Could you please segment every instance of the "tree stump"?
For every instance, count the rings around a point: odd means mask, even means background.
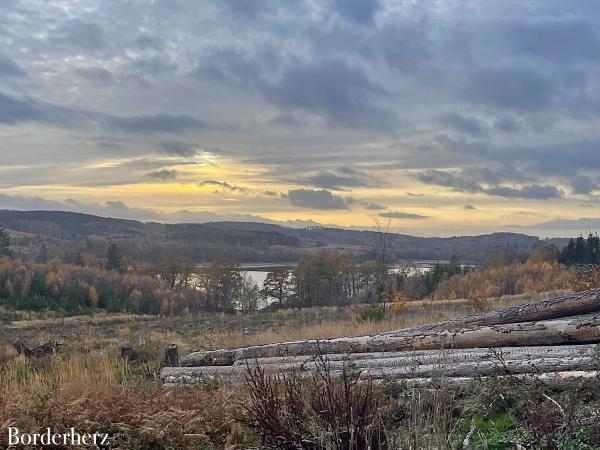
[[[166,367],[179,367],[179,359],[178,348],[176,344],[170,344],[165,347],[165,351],[163,365]]]
[[[137,355],[133,349],[132,344],[128,343],[122,346],[120,350],[120,355],[122,360],[123,359],[129,361],[133,361],[137,359]]]

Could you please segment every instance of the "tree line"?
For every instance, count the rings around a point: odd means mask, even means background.
[[[45,244],[41,244],[37,258],[25,262],[13,256],[9,234],[0,225],[0,302],[12,308],[39,310],[47,309],[78,313],[99,309],[149,314],[178,314],[220,311],[255,311],[269,304],[271,308],[300,308],[318,306],[340,306],[355,303],[385,304],[398,299],[449,298],[477,298],[533,291],[568,288],[574,277],[565,269],[566,265],[599,264],[600,240],[596,234],[574,239],[561,251],[552,246],[538,245],[527,258],[511,248],[501,249],[485,267],[475,270],[461,265],[455,257],[445,264],[437,264],[430,270],[422,273],[409,266],[390,272],[389,262],[390,234],[384,229],[372,249],[373,259],[358,263],[335,251],[322,250],[310,256],[301,257],[293,270],[280,267],[268,272],[261,287],[245,276],[239,262],[217,257],[209,265],[197,266],[186,256],[163,254],[149,262],[140,262],[122,254],[122,248],[114,242],[108,245],[104,259],[92,263],[80,252],[66,263],[55,257],[50,259]]]

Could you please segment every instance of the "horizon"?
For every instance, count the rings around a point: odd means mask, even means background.
[[[351,226],[345,227],[333,224],[324,224],[310,223],[305,225],[298,221],[290,223],[286,222],[242,220],[209,220],[202,222],[166,222],[158,220],[146,220],[124,217],[99,215],[93,213],[63,210],[30,210],[4,209],[0,208],[0,212],[4,211],[11,212],[36,213],[53,213],[78,214],[95,217],[103,219],[124,220],[137,222],[145,225],[150,224],[173,225],[205,225],[223,223],[247,223],[278,226],[279,227],[294,229],[306,229],[310,228],[337,229],[348,231],[359,231],[375,232],[383,230],[386,226],[374,227],[365,227]],[[584,237],[593,232],[588,229],[588,233],[580,233],[577,235],[563,235],[543,236],[525,232],[513,231],[492,231],[484,233],[466,234],[450,234],[441,236],[422,236],[404,233],[397,231],[390,227],[387,233],[404,235],[410,237],[437,238],[451,238],[474,237],[486,236],[494,234],[513,234],[539,238],[540,240],[553,239],[568,239],[580,236]]]
[[[571,237],[600,229],[600,151],[600,135],[596,126],[600,110],[600,82],[594,75],[600,68],[600,5],[587,2],[468,2],[414,2],[395,0],[270,2],[241,0],[192,3],[176,0],[143,3],[10,0],[4,7],[0,23],[0,81],[0,208],[27,210],[65,210],[146,221],[201,223],[209,221],[254,221],[296,226],[311,224],[347,228],[373,228],[375,220],[390,221],[392,231],[413,236],[447,236],[514,232],[544,237]]]

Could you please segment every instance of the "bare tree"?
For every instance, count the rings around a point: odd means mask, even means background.
[[[389,272],[389,265],[391,254],[391,249],[395,234],[390,232],[391,218],[384,222],[383,222],[377,218],[375,220],[375,231],[372,235],[372,239],[371,248],[374,255],[377,268],[377,275],[379,284],[383,290],[382,295],[378,296],[380,301],[384,304],[388,286]]]

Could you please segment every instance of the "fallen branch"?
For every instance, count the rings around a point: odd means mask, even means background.
[[[18,354],[21,354],[29,358],[38,358],[48,356],[58,351],[59,348],[63,346],[63,344],[59,342],[54,342],[50,341],[46,343],[31,349],[18,337],[13,344],[13,348],[14,347]]]

